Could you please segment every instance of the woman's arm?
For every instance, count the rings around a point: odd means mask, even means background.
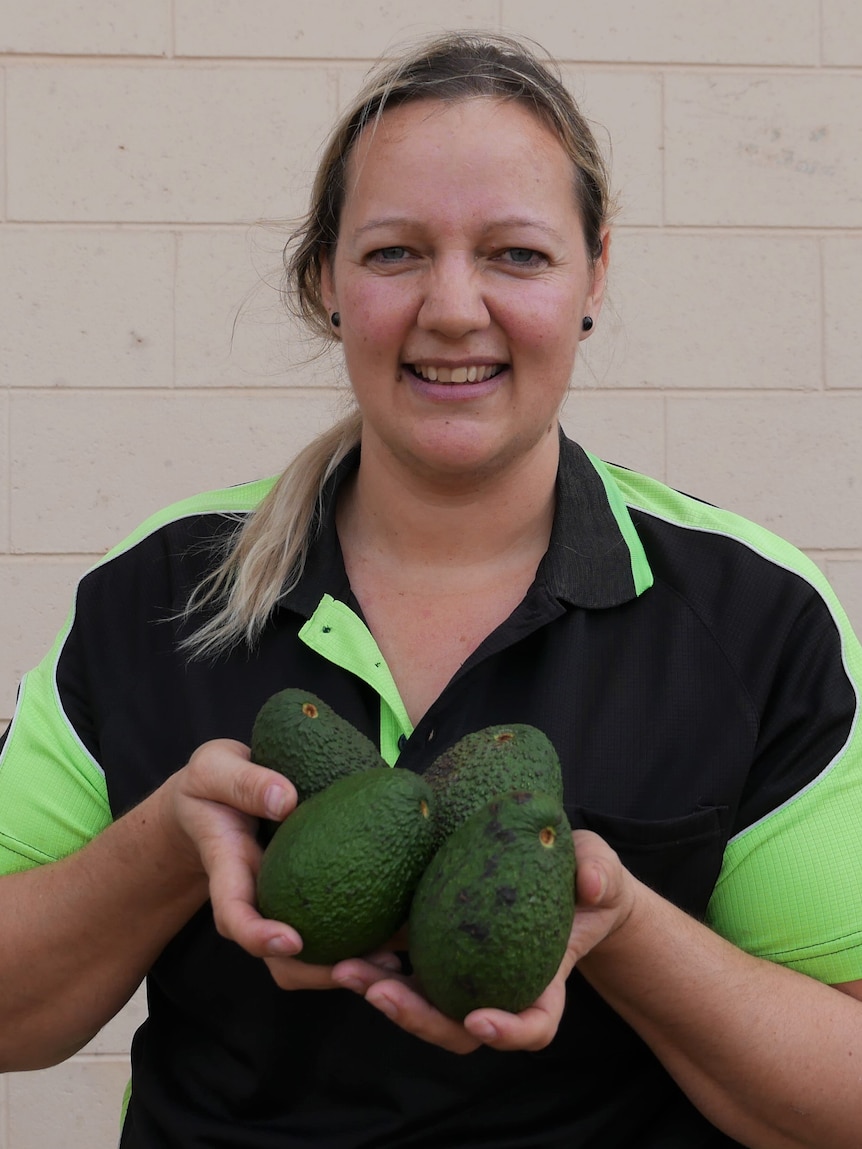
[[[254,877],[261,852],[253,836],[257,816],[284,817],[295,804],[295,790],[281,775],[249,763],[247,747],[224,739],[201,746],[185,768],[77,852],[62,860],[0,878],[0,920],[3,924],[0,959],[0,1071],[40,1068],[61,1061],[85,1044],[126,1002],[166,943],[211,896],[218,928],[258,955],[295,953],[301,946],[297,935],[288,927],[260,918],[254,909]],[[321,981],[320,969],[282,958],[278,963],[284,984]]]
[[[859,1145],[862,1120],[862,1011],[857,982],[848,984],[844,993],[805,976],[744,953],[637,882],[621,869],[609,875],[608,894],[620,883],[631,888],[631,908],[619,928],[580,960],[578,968],[610,1005],[639,1032],[697,1107],[717,1126],[752,1149],[854,1149]],[[586,843],[598,868],[607,867],[604,844]]]
[[[444,1017],[415,992],[408,979],[394,979],[355,960],[335,966],[334,981],[366,995],[367,1000],[415,1035],[456,1052],[469,1052],[482,1042],[502,1050],[543,1048],[553,1038],[565,1004],[565,981],[575,964],[601,995],[643,1037],[689,1097],[715,1125],[751,1149],[858,1149],[862,1124],[862,1004],[859,983],[849,983],[842,991],[745,953],[644,886],[622,867],[613,851],[596,835],[579,830],[575,835],[578,858],[578,908],[568,951],[557,977],[533,1007],[516,1016],[494,1010],[476,1010],[461,1025]]]

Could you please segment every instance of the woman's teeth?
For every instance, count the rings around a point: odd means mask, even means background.
[[[479,366],[474,365],[451,368],[417,364],[412,367],[416,374],[429,381],[444,383],[465,383],[480,382],[497,374],[502,370],[502,365],[498,364],[483,365]]]

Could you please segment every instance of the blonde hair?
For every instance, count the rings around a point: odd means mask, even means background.
[[[384,59],[372,70],[353,104],[332,131],[312,188],[310,209],[284,248],[284,302],[318,335],[329,342],[333,337],[330,319],[322,298],[321,268],[335,249],[345,194],[348,163],[361,132],[377,124],[386,109],[421,100],[456,101],[482,97],[521,102],[554,132],[573,163],[573,192],[581,217],[587,249],[594,261],[601,255],[603,230],[612,213],[608,173],[594,136],[552,63],[520,39],[494,34],[453,32],[423,42],[393,59]],[[194,656],[218,655],[242,641],[253,647],[279,598],[298,583],[319,517],[324,486],[343,457],[361,441],[361,415],[355,410],[305,448],[287,467],[266,497],[227,544],[218,566],[191,596],[185,612],[187,619],[204,606],[217,606],[216,612],[186,639],[184,646]]]

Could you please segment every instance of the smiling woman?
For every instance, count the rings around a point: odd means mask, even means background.
[[[0,953],[0,1071],[53,1064],[80,1047],[148,977],[149,1018],[136,1038],[122,1149],[180,1149],[200,1145],[534,1149],[851,1148],[862,1129],[862,887],[855,874],[862,851],[862,651],[821,572],[785,542],[750,523],[597,458],[561,434],[558,418],[579,346],[600,319],[609,263],[610,194],[594,139],[550,63],[508,38],[449,34],[381,66],[334,132],[315,184],[311,209],[285,256],[295,305],[317,333],[340,343],[356,410],[298,456],[280,477],[191,499],[152,518],[83,578],[68,625],[43,663],[24,680],[0,768]],[[386,763],[421,774],[470,732],[519,722],[542,730],[561,760],[565,811],[575,830],[577,912],[566,955],[549,987],[521,1014],[481,1008],[454,1022],[427,1001],[396,936],[383,951],[327,966],[303,963],[297,930],[259,915],[253,898],[261,854],[257,820],[290,818],[297,798],[290,780],[251,761],[247,740],[261,703],[290,685],[310,691],[370,739]]]

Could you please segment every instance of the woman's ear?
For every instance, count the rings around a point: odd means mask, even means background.
[[[330,315],[337,310],[337,301],[329,254],[326,250],[320,256],[320,289],[321,299],[325,308]]]
[[[594,323],[601,311],[604,299],[609,265],[611,234],[610,227],[605,227],[601,233],[601,252],[593,264],[593,274],[591,287],[586,300],[585,314],[590,316]],[[585,329],[585,334],[589,331],[591,326]]]
[[[594,265],[594,274],[593,285],[591,293],[595,301],[593,305],[595,314],[599,312],[603,303],[607,279],[610,255],[611,237],[610,227],[605,227],[601,234],[601,252]]]

